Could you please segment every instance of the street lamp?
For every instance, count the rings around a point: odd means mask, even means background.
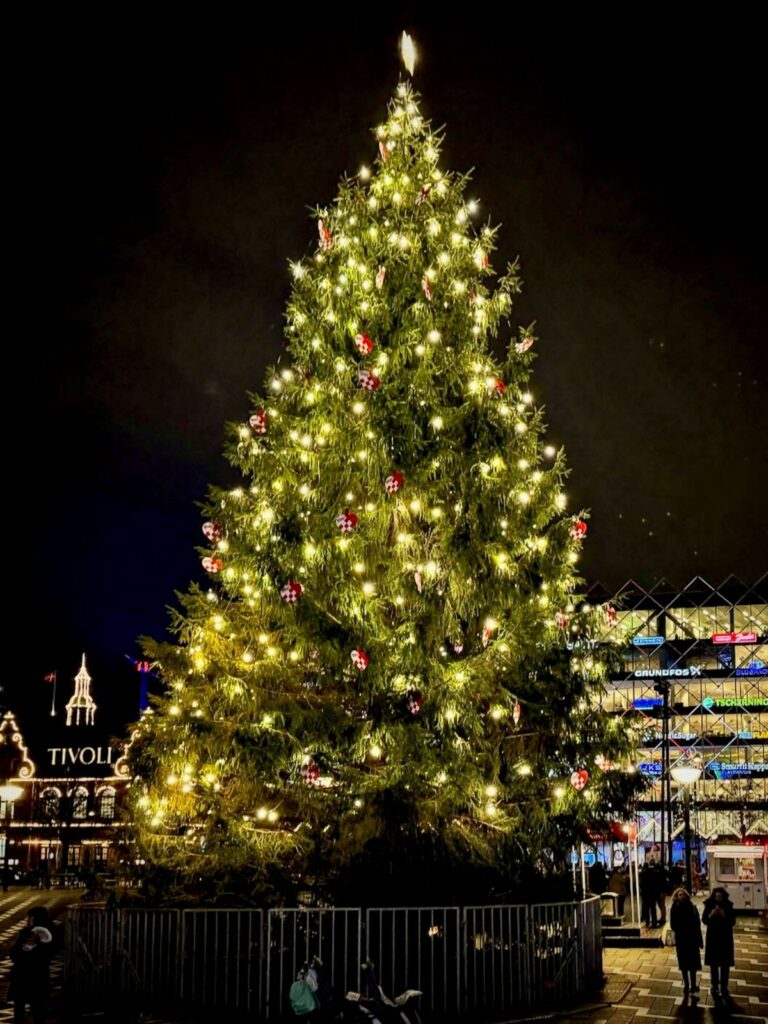
[[[675,782],[683,786],[684,800],[684,832],[686,876],[687,886],[692,895],[693,884],[691,848],[690,821],[690,786],[700,779],[702,772],[701,767],[688,763],[682,763],[671,768],[670,773]]]
[[[10,832],[10,825],[12,814],[13,803],[22,795],[24,791],[22,787],[13,783],[6,783],[0,786],[0,798],[4,803],[5,807],[4,828],[5,839],[4,846],[3,877],[2,876],[3,890],[7,887],[8,871],[8,863]]]

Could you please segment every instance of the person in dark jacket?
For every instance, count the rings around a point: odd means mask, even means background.
[[[30,1004],[34,1024],[44,1024],[50,989],[50,963],[53,946],[53,936],[47,907],[40,906],[30,909],[26,926],[18,936],[9,954],[13,962],[10,974],[9,1000],[14,1004],[14,1024],[26,1024],[26,1005]]]
[[[685,994],[691,993],[695,996],[699,991],[696,974],[702,969],[700,950],[703,946],[701,924],[698,911],[692,901],[688,892],[682,887],[678,887],[673,894],[670,910],[670,927],[675,936],[675,944],[678,963],[683,979]]]
[[[734,965],[734,947],[733,930],[735,922],[735,910],[726,890],[721,887],[716,887],[705,902],[702,919],[707,929],[705,949],[705,964],[711,968],[712,995],[729,999],[728,987],[730,967]]]
[[[653,869],[647,861],[642,867],[639,874],[639,887],[641,902],[641,915],[643,924],[648,928],[657,928],[657,909],[655,880]]]

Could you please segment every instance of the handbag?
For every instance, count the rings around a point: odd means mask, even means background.
[[[668,923],[664,928],[662,937],[664,946],[673,947],[676,945],[675,933]]]

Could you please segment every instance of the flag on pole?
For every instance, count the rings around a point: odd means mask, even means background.
[[[56,671],[44,675],[44,682],[56,683]]]

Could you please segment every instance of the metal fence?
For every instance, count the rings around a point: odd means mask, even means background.
[[[270,1020],[289,1017],[288,991],[300,968],[317,956],[322,960],[337,996],[360,990],[363,958],[374,961],[383,990],[393,997],[406,988],[422,990],[421,1009],[442,1018],[505,1012],[553,1001],[560,1005],[596,989],[602,976],[601,901],[596,897],[584,901],[533,905],[420,908],[304,908],[271,910],[209,909],[168,910],[146,909],[108,910],[92,906],[76,906],[68,910],[65,977],[84,1005],[108,1007],[119,1000],[146,1009],[178,1007],[226,1011],[230,1018],[242,1015]]]

